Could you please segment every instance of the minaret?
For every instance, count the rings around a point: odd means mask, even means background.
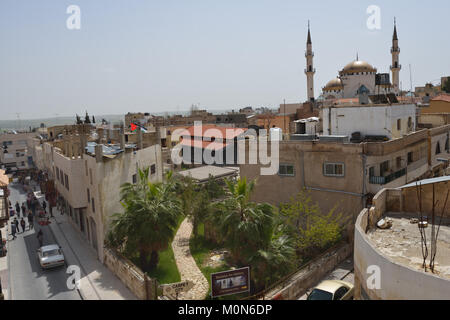
[[[392,75],[392,81],[394,88],[394,93],[398,95],[400,91],[399,86],[399,74],[401,69],[401,65],[399,63],[399,59],[400,49],[398,45],[398,39],[396,25],[396,21],[394,17],[394,25],[393,44],[391,49],[392,59],[392,63],[391,67]]]
[[[307,77],[307,91],[308,101],[314,101],[314,78],[315,70],[313,66],[313,60],[314,54],[312,50],[312,44],[310,32],[310,28],[309,21],[308,22],[308,30],[307,43],[307,47],[305,55],[306,59],[306,66],[305,73]]]

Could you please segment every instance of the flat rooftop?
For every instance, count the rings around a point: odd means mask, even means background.
[[[214,180],[215,179],[231,176],[237,175],[239,171],[239,168],[224,167],[220,167],[210,165],[204,166],[192,169],[177,172],[177,174],[187,177],[190,177],[200,182],[208,181],[210,174]]]
[[[377,248],[381,253],[396,263],[418,270],[425,271],[422,267],[423,259],[421,245],[421,238],[417,223],[410,223],[411,218],[418,218],[418,214],[406,213],[386,213],[385,218],[387,217],[393,220],[393,226],[389,229],[380,229],[378,228],[370,230],[367,235],[373,246]],[[444,278],[450,279],[450,219],[443,219],[437,243],[437,254],[435,260],[435,275]],[[428,246],[428,251],[430,254],[431,243],[431,216],[428,216],[428,227],[425,228]],[[439,220],[440,212],[436,214],[436,232]],[[429,253],[426,261],[428,266],[430,255]],[[428,267],[427,273],[431,273]]]

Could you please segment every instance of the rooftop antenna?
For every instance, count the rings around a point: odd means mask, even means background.
[[[410,76],[410,90],[411,100],[413,100],[412,97],[412,73],[411,64],[409,64]]]
[[[17,123],[18,129],[17,127],[18,130],[22,129],[21,126],[21,124],[20,113],[16,113],[18,121]]]

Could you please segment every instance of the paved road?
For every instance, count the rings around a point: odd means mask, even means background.
[[[317,285],[322,281],[327,280],[341,280],[354,284],[353,260],[353,255],[351,258],[347,259],[342,262],[331,272],[327,275],[311,288],[307,291],[310,291]],[[299,300],[305,300],[307,299],[307,295],[305,293],[303,296],[298,299]]]
[[[48,226],[41,226],[35,222],[35,229],[28,230],[28,223],[25,232],[16,234],[17,238],[14,241],[9,233],[8,238],[8,256],[8,260],[10,296],[10,300],[46,300],[50,299],[61,300],[80,300],[81,298],[77,290],[69,290],[66,284],[69,274],[66,274],[66,268],[62,267],[51,270],[42,270],[36,256],[36,251],[38,248],[38,241],[36,237],[36,233],[41,227],[44,235],[44,245],[57,243],[56,242]],[[14,207],[17,200],[20,203],[26,201],[26,195],[18,184],[11,184],[9,187],[11,193],[9,198]]]

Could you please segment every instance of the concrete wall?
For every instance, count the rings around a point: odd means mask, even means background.
[[[351,244],[344,244],[337,248],[333,248],[300,269],[288,279],[285,280],[281,285],[276,287],[265,295],[265,300],[293,300],[297,299],[307,292],[306,291],[320,281],[324,276],[330,272],[340,263],[351,255],[353,248]]]
[[[448,299],[450,296],[450,281],[447,279],[440,278],[432,274],[417,271],[405,266],[397,264],[381,254],[377,249],[373,247],[366,235],[369,211],[365,208],[358,217],[355,228],[354,253],[355,293],[355,299],[388,300],[437,300]],[[367,268],[373,265],[380,267],[381,273],[381,289],[368,289],[367,284],[367,280],[370,274],[367,273]],[[380,208],[380,213],[384,210]]]
[[[419,115],[418,119],[418,123],[425,124],[429,124],[433,127],[437,127],[445,125],[450,124],[450,111],[447,113],[427,113]]]
[[[87,197],[86,192],[82,192],[85,190],[85,171],[84,162],[82,158],[72,159],[66,157],[59,152],[54,152],[53,157],[54,162],[54,166],[58,168],[61,171],[68,176],[69,188],[68,190],[58,179],[55,179],[55,184],[56,188],[69,203],[73,208],[82,208],[87,206]]]
[[[436,215],[440,216],[446,199],[447,193],[450,189],[450,181],[445,181],[437,183],[423,185],[421,186],[422,200],[422,211],[430,216],[432,211],[433,195],[433,184],[435,191],[435,202],[438,201],[438,203],[435,209]],[[408,188],[403,188],[402,191],[403,206],[402,211],[409,212],[419,212],[419,203],[417,193],[417,187],[413,186]],[[444,217],[450,218],[450,196],[447,202],[447,206],[444,212]]]
[[[363,188],[364,178],[363,173],[362,146],[355,144],[347,144],[304,142],[284,141],[280,143],[279,160],[280,164],[294,165],[294,176],[264,175],[260,174],[261,165],[255,165],[249,164],[248,153],[248,145],[246,151],[246,164],[240,165],[240,175],[248,180],[257,179],[257,183],[251,199],[257,202],[267,202],[274,205],[278,205],[282,202],[288,202],[304,189],[309,191],[312,199],[317,202],[323,212],[328,212],[336,206],[338,211],[355,218],[363,206]],[[330,177],[324,175],[323,170],[324,162],[339,163],[345,163],[345,173],[343,177]]]
[[[378,106],[380,105],[341,107],[324,107],[323,112],[323,130],[324,134],[351,136],[352,133],[360,131],[363,136],[370,135],[377,135],[386,136],[391,139],[399,138],[409,133],[415,129],[416,110],[416,106],[412,104],[399,104],[390,106],[388,105]],[[397,131],[397,121],[399,118],[401,122],[401,128]],[[408,130],[408,119],[411,118],[412,126]],[[331,127],[331,133],[328,131]]]
[[[436,100],[431,100],[430,102],[430,106],[425,108],[422,108],[421,110],[421,114],[434,113],[450,113],[450,102],[446,101]]]

